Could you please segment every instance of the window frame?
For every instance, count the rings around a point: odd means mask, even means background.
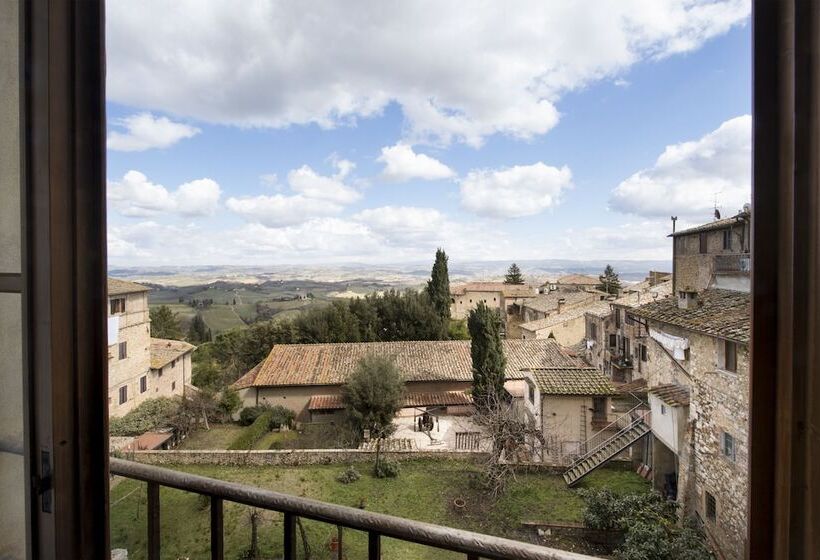
[[[731,251],[733,246],[732,233],[732,228],[727,229],[723,230],[723,251]]]
[[[109,301],[109,311],[111,316],[124,314],[126,310],[126,296],[117,296],[115,297],[111,297]]]
[[[698,253],[702,255],[704,254],[708,254],[708,232],[699,232],[699,246]]]
[[[127,384],[122,386],[118,390],[118,403],[120,406],[128,402],[128,388]]]
[[[705,489],[704,494],[704,508],[705,518],[711,523],[717,523],[717,501],[715,495]]]
[[[118,360],[123,360],[128,358],[127,341],[120,341],[118,344]]]
[[[733,462],[736,462],[736,441],[735,437],[724,430],[721,434],[721,452],[723,456]],[[727,442],[729,444],[727,447]]]
[[[140,391],[140,394],[147,392],[147,375],[146,377],[145,375],[140,377],[140,383],[139,387]]]
[[[726,339],[722,340],[723,357],[722,370],[732,373],[737,373],[738,367],[738,347],[737,342]]]

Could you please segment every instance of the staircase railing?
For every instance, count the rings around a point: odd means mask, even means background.
[[[582,446],[586,451],[573,461],[569,468],[570,470],[582,462],[637,425],[646,422],[651,411],[642,403],[636,406],[621,416],[604,428],[589,438]],[[612,435],[613,430],[616,432]]]

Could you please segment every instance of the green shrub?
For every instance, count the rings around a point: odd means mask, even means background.
[[[336,477],[337,481],[344,484],[349,484],[354,482],[360,479],[360,473],[351,465]]]
[[[295,418],[294,412],[290,409],[280,405],[277,405],[269,408],[272,414],[271,421],[271,429],[277,429],[283,427],[291,427],[292,423]]]
[[[240,425],[244,426],[248,426],[254,423],[257,418],[269,408],[263,405],[264,406],[255,406],[243,408],[240,413],[239,421]]]
[[[251,449],[258,440],[270,431],[272,412],[269,410],[258,416],[256,420],[249,426],[243,429],[239,436],[231,444],[228,449],[231,450],[244,450]]]
[[[163,397],[146,399],[146,400],[137,407],[120,418],[111,418],[109,422],[109,433],[113,436],[129,436],[140,435],[148,431],[152,431],[172,425],[172,420],[179,410],[179,402],[174,399]]]
[[[398,463],[394,461],[383,459],[376,464],[374,471],[375,476],[378,478],[396,478],[399,474],[400,468]]]

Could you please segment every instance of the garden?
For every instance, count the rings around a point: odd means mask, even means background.
[[[413,460],[401,462],[398,477],[376,478],[372,462],[351,465],[357,476],[350,476],[348,465],[314,465],[294,467],[231,467],[211,465],[183,466],[180,470],[224,480],[245,483],[262,488],[433,523],[515,539],[532,541],[538,537],[521,522],[583,522],[586,508],[584,499],[578,491],[567,488],[560,475],[541,472],[518,473],[504,494],[494,500],[487,498],[478,482],[481,466],[470,462],[453,460]],[[172,489],[161,488],[161,518],[163,558],[203,558],[209,555],[209,503],[196,495]],[[225,558],[243,558],[251,546],[252,527],[256,525],[258,558],[279,558],[282,552],[282,515],[277,513],[258,510],[237,504],[225,503]],[[121,480],[111,490],[111,548],[127,548],[131,560],[145,558],[146,539],[145,522],[146,501],[145,484],[130,480]],[[591,490],[608,488],[615,495],[639,495],[648,493],[648,483],[628,469],[605,468],[590,475],[580,487]],[[336,558],[330,547],[337,528],[320,522],[305,521],[303,525],[312,559]],[[439,558],[461,558],[456,554],[384,538],[383,557],[392,559]],[[354,531],[344,531],[344,558],[358,558],[366,556],[366,534]],[[568,539],[551,545],[580,552],[601,553],[583,542]],[[299,557],[304,558],[303,541],[299,538]]]

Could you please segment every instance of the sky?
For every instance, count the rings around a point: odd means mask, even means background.
[[[173,2],[111,0],[107,5],[107,177],[109,261],[113,266],[393,263],[430,261],[439,246],[456,260],[601,259],[670,260],[670,216],[678,216],[678,228],[711,221],[716,206],[726,217],[751,200],[751,40],[749,0],[631,0],[470,2],[426,1],[286,2],[196,0]]]

